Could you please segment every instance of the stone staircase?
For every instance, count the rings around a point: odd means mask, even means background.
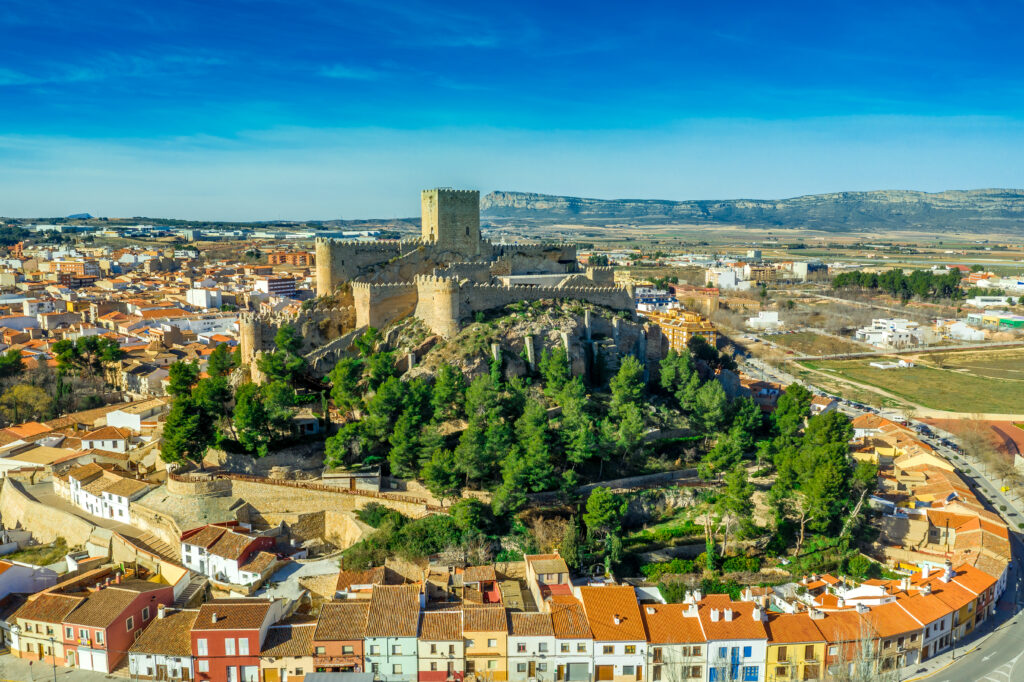
[[[197,592],[204,591],[209,581],[206,576],[199,574],[194,574],[189,583],[173,603],[173,607],[177,609],[182,609],[187,607]]]

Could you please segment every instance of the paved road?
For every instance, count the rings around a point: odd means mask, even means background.
[[[55,670],[52,665],[36,661],[30,666],[28,661],[7,654],[0,656],[0,682],[53,682],[54,678],[58,682],[100,682],[118,678],[101,673],[68,668],[57,666]]]

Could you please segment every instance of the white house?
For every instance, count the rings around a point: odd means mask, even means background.
[[[648,634],[649,646],[646,679],[652,682],[679,680],[705,680],[706,639],[701,628],[696,604],[642,604],[642,612]]]
[[[647,638],[634,588],[630,586],[605,585],[580,587],[579,592],[593,636],[595,674],[597,679],[624,682],[643,679],[643,671],[647,656]]]
[[[749,328],[760,330],[773,330],[782,326],[782,322],[779,319],[779,315],[778,311],[759,311],[756,317],[748,318],[746,323]]]
[[[128,653],[130,674],[132,679],[153,680],[195,680],[195,672],[191,649],[190,631],[198,613],[197,609],[175,610],[160,605],[157,610],[157,616],[141,633],[131,646]]]
[[[186,293],[186,301],[190,304],[194,306],[207,309],[218,308],[222,305],[222,294],[220,290],[208,288],[191,288]]]
[[[593,666],[593,637],[582,604],[574,598],[561,596],[552,599],[547,605],[551,616],[556,646],[555,661],[558,679],[574,682],[591,680],[594,673]]]
[[[531,613],[511,612],[510,617],[511,628],[508,638],[508,680],[518,682],[534,679],[543,682],[555,680],[556,671],[555,659],[556,643],[550,613]]]
[[[185,567],[208,576],[217,581],[237,585],[250,585],[261,581],[276,562],[276,557],[272,552],[275,543],[272,537],[261,535],[250,535],[244,526],[211,525],[190,529],[182,534],[181,543],[182,562]]]
[[[709,595],[696,603],[701,626],[707,640],[706,653],[707,682],[721,682],[735,680],[743,682],[760,682],[765,680],[767,645],[767,631],[764,624],[766,614],[759,605],[748,602],[734,602],[726,595]]]
[[[127,429],[110,426],[106,426],[85,434],[81,437],[82,449],[95,449],[121,453],[127,452],[131,447],[133,436],[132,432]]]
[[[102,465],[95,462],[72,468],[68,475],[67,493],[74,505],[95,516],[120,522],[129,523],[130,501],[140,498],[154,486],[147,482],[123,476],[115,472],[113,465]],[[55,480],[54,485],[55,492],[62,494],[66,489]]]

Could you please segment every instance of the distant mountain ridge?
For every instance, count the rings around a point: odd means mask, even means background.
[[[482,216],[490,218],[516,218],[556,222],[577,221],[590,224],[617,221],[643,223],[715,223],[784,228],[808,228],[838,232],[893,228],[975,232],[1008,231],[1024,233],[1024,189],[976,189],[930,193],[907,190],[888,190],[811,195],[779,200],[699,200],[683,201],[628,199],[609,200],[506,191],[493,191],[481,199]]]

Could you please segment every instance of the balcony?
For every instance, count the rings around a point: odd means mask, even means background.
[[[313,660],[314,668],[321,667],[348,667],[361,669],[363,664],[363,659],[361,655],[354,654],[334,655],[314,655]]]

